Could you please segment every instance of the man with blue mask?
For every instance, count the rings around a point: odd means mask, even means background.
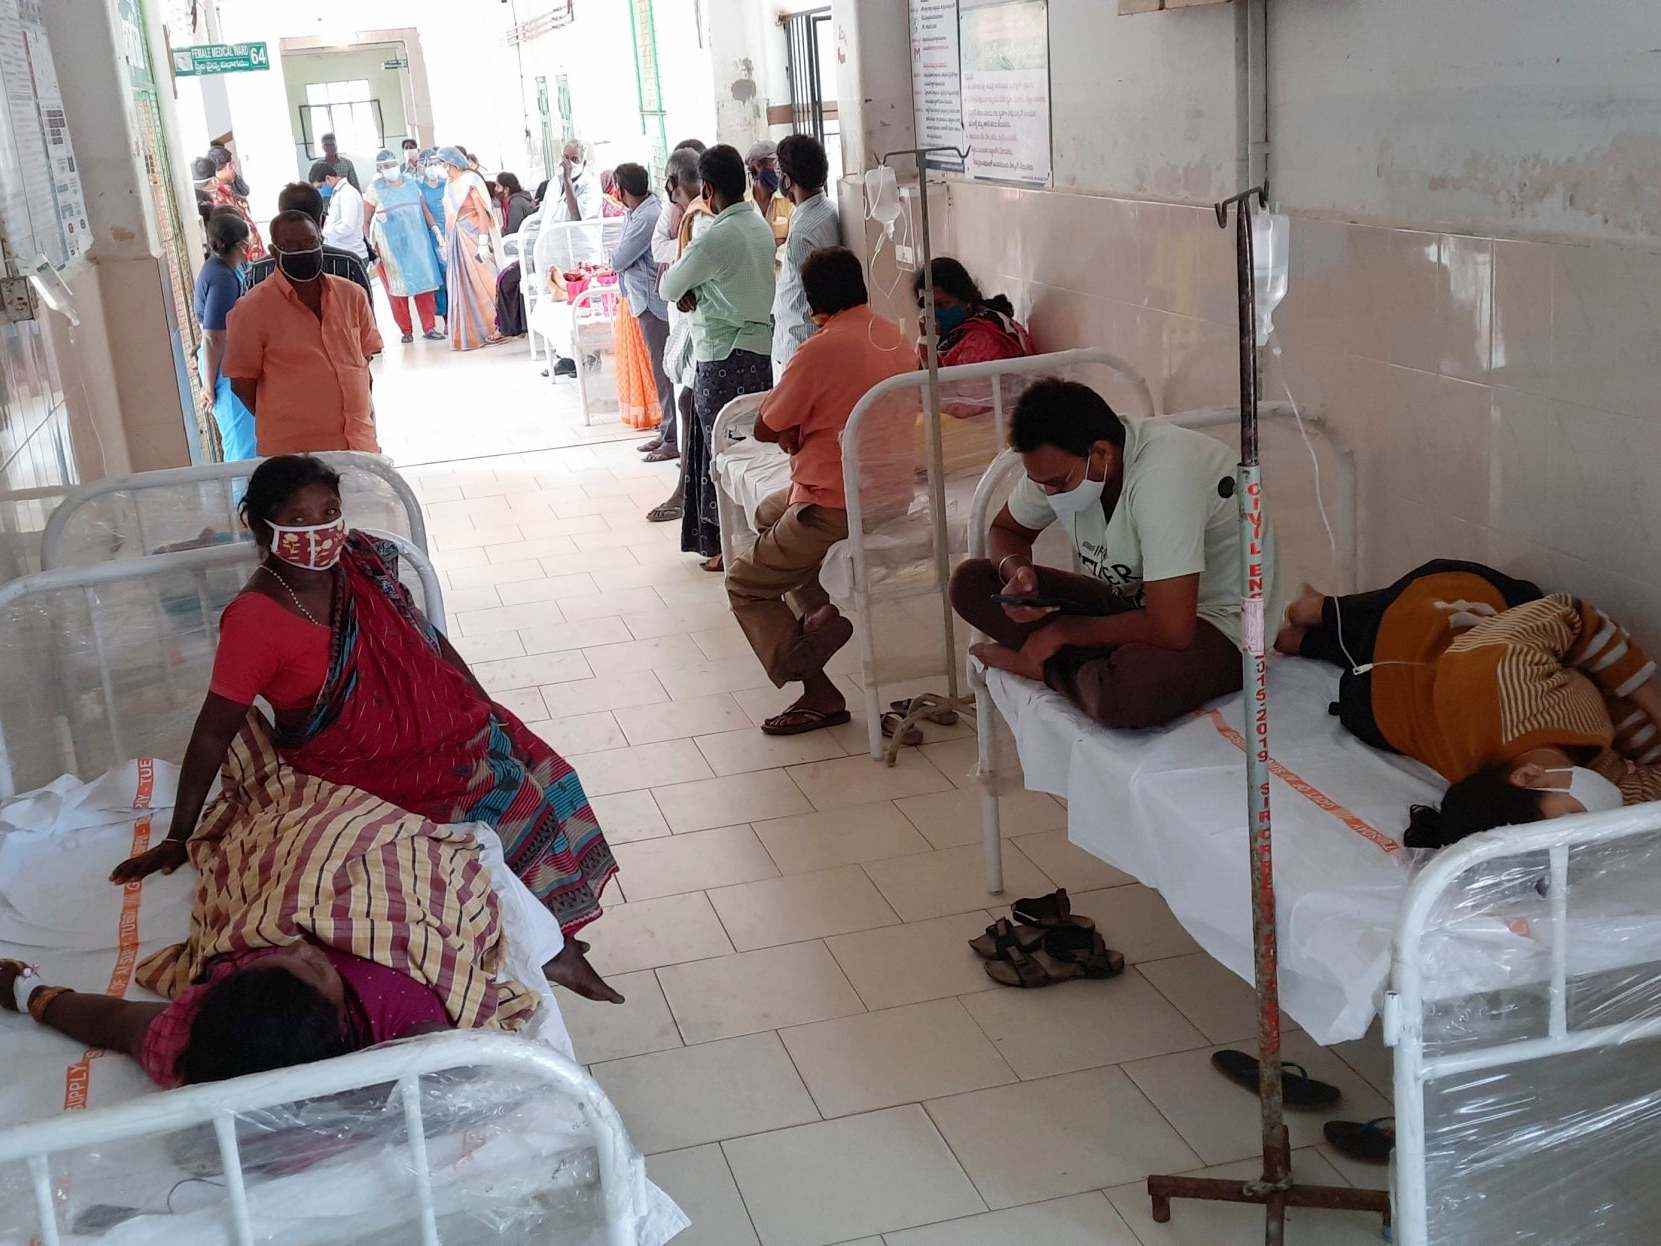
[[[777,156],[777,147],[773,142],[764,140],[755,144],[750,148],[745,161],[751,185],[750,196],[772,231],[776,245],[782,247],[786,240],[794,205],[790,199],[781,192],[782,177]]]
[[[1025,473],[989,528],[988,558],[967,560],[953,574],[950,597],[958,614],[993,639],[970,650],[985,665],[1047,683],[1104,726],[1123,728],[1156,727],[1242,687],[1242,552],[1237,504],[1232,495],[1236,456],[1222,442],[1165,421],[1119,417],[1093,388],[1049,377],[1033,383],[1020,398],[1011,423],[1010,443],[1022,456]],[[1034,563],[1033,544],[1044,530],[1057,522],[1068,533],[1083,575]],[[1262,536],[1264,597],[1275,599],[1277,562],[1273,530],[1267,523]]]

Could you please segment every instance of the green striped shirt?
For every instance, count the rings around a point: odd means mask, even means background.
[[[697,306],[690,317],[695,359],[701,362],[718,362],[739,349],[769,357],[772,343],[772,307],[775,290],[775,244],[771,230],[748,198],[718,213],[662,278],[659,292],[671,304],[690,291],[697,297]]]

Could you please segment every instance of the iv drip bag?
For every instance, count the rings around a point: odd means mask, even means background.
[[[864,173],[865,196],[867,216],[881,223],[887,236],[892,240],[901,208],[897,180],[893,169],[886,165],[879,165]]]
[[[1289,217],[1279,213],[1264,213],[1252,217],[1252,238],[1256,303],[1256,344],[1261,347],[1266,345],[1273,330],[1273,314],[1287,293],[1289,273]]]

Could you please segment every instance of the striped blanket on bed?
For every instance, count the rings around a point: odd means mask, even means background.
[[[170,999],[200,977],[209,959],[227,953],[288,945],[305,937],[410,975],[435,990],[457,1028],[519,1028],[536,1008],[536,997],[514,980],[496,977],[504,958],[499,907],[471,834],[439,825],[360,791],[302,774],[280,761],[263,716],[255,709],[233,742],[222,771],[222,794],[207,806],[189,852],[199,873],[188,940],[156,953],[138,966],[137,981]]]

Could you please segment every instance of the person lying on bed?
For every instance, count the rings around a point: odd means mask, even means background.
[[[296,771],[362,790],[438,823],[484,822],[499,832],[509,867],[553,913],[568,936],[600,915],[599,894],[618,868],[574,770],[509,711],[492,701],[446,638],[414,606],[386,553],[370,538],[344,526],[337,473],[311,455],[269,458],[253,471],[239,509],[262,554],[262,563],[222,616],[212,679],[184,757],[169,837],[116,868],[111,879],[121,884],[180,865],[210,788],[257,696],[275,710],[275,746]],[[550,979],[589,998],[622,1002],[586,961],[583,943],[568,938],[558,963],[547,967]]]
[[[1624,629],[1585,600],[1553,594],[1479,564],[1441,560],[1424,564],[1385,589],[1346,596],[1324,596],[1307,587],[1291,605],[1275,646],[1281,651],[1343,666],[1336,712],[1345,729],[1372,746],[1416,758],[1450,782],[1440,807],[1414,806],[1404,841],[1410,847],[1442,847],[1482,830],[1661,799],[1661,693],[1654,663]]]
[[[1165,421],[1122,418],[1088,385],[1048,377],[1032,384],[1015,405],[1009,443],[1022,457],[1025,473],[990,526],[987,558],[962,562],[951,579],[951,600],[958,614],[993,640],[970,649],[984,664],[1049,684],[1100,724],[1118,728],[1156,727],[1242,686],[1240,525],[1236,503],[1219,482],[1234,480],[1234,455],[1223,443]],[[1033,563],[1033,546],[1042,531],[1058,520],[1069,535],[1084,575]],[[1273,530],[1265,525],[1262,564],[1265,598],[1273,599],[1277,568]],[[1036,599],[1030,606],[998,598]]]

